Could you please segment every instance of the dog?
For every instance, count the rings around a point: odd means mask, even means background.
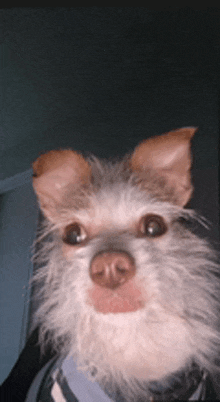
[[[122,401],[203,400],[207,399],[207,383],[211,384],[210,374],[218,370],[217,363],[219,352],[220,336],[218,324],[219,300],[219,267],[216,254],[207,241],[198,237],[187,225],[188,221],[201,220],[194,211],[186,207],[190,200],[193,190],[191,179],[191,143],[196,127],[185,127],[145,140],[121,160],[111,161],[101,160],[92,155],[88,158],[73,150],[54,150],[40,156],[33,164],[33,185],[42,211],[45,218],[43,232],[40,237],[41,245],[34,258],[40,267],[36,272],[33,280],[38,289],[37,298],[40,303],[34,318],[34,325],[40,326],[40,342],[43,349],[48,342],[57,350],[61,359],[55,371],[61,370],[64,380],[64,362],[72,362],[72,368],[66,371],[66,382],[72,383],[78,375],[85,380],[84,390],[91,386],[89,396],[93,395],[93,384],[101,392],[96,400]],[[68,389],[76,399],[68,400],[90,401],[72,385]],[[60,381],[55,379],[59,392],[63,393]],[[50,394],[55,393],[55,386]]]

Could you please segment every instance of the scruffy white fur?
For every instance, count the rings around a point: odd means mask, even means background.
[[[38,290],[37,295],[40,305],[35,315],[34,325],[40,324],[40,341],[44,346],[49,340],[62,355],[71,354],[77,361],[80,368],[92,374],[92,378],[98,381],[103,388],[120,389],[127,401],[136,399],[137,395],[147,400],[147,383],[153,379],[164,383],[169,375],[189,366],[193,360],[200,366],[211,371],[215,370],[216,360],[219,354],[220,333],[218,328],[219,300],[219,267],[216,262],[214,253],[206,241],[201,239],[187,229],[179,219],[191,220],[196,218],[195,213],[170,202],[162,183],[158,182],[162,196],[158,196],[159,190],[151,187],[150,182],[155,175],[150,170],[146,173],[149,177],[148,184],[143,187],[135,175],[125,168],[126,160],[121,162],[101,162],[93,157],[89,162],[93,173],[93,181],[91,185],[77,190],[70,184],[58,209],[59,219],[54,223],[45,221],[40,250],[35,257],[35,261],[43,266],[37,270],[34,280]],[[134,258],[136,266],[135,283],[141,288],[145,303],[144,307],[134,312],[101,314],[88,301],[87,291],[92,287],[92,281],[88,273],[91,260],[98,252],[107,249],[119,249],[129,253]],[[169,230],[162,236],[154,239],[138,238],[131,229],[143,216],[150,213],[162,216]],[[84,247],[66,248],[62,241],[62,232],[67,225],[76,221],[86,228],[91,225],[96,233]]]

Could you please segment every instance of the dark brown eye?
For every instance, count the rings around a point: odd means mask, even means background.
[[[161,216],[150,214],[145,216],[141,219],[140,226],[140,230],[143,236],[144,235],[153,238],[158,237],[162,235],[167,231],[167,227],[165,222]]]
[[[68,225],[65,229],[63,238],[63,242],[70,245],[77,245],[79,244],[86,239],[86,234],[84,230],[78,223]]]

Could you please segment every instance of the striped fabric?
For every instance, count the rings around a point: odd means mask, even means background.
[[[62,370],[57,368],[53,373],[48,375],[45,381],[42,385],[39,394],[38,398],[38,402],[73,402],[79,402],[79,401],[76,397],[71,390],[65,377]]]
[[[71,357],[66,357],[63,361],[59,360],[52,367],[50,366],[45,374],[43,381],[41,383],[37,398],[37,402],[108,402],[112,401],[96,382],[90,381],[85,375],[77,369],[76,364]]]
[[[76,364],[71,357],[67,357],[63,360],[59,359],[50,361],[43,370],[43,371],[39,373],[30,390],[27,398],[25,402],[112,402],[125,402],[124,398],[119,396],[110,398],[100,387],[97,383],[91,381],[81,372],[77,369]],[[185,386],[176,393],[175,390],[162,390],[157,387],[152,392],[151,401],[168,401],[182,400],[195,401],[213,400],[214,395],[211,381],[207,372],[205,371],[194,374],[190,380],[191,384],[189,388],[184,390]]]

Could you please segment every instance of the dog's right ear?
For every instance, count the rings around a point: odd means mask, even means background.
[[[183,128],[171,131],[159,136],[149,138],[138,145],[132,154],[130,162],[132,170],[136,172],[143,172],[147,169],[151,168],[158,172],[159,175],[163,177],[171,188],[172,188],[175,195],[175,203],[182,207],[187,204],[191,196],[193,189],[191,182],[191,175],[190,171],[192,162],[191,153],[191,140],[198,128],[192,127],[183,127]]]
[[[89,182],[91,175],[91,169],[89,163],[85,160],[83,156],[76,152],[71,150],[59,150],[55,151],[51,151],[40,156],[33,164],[33,186],[40,203],[41,208],[45,215],[49,220],[53,221],[56,214],[57,207],[60,205],[64,194],[67,188],[70,183],[77,187],[81,185]]]

